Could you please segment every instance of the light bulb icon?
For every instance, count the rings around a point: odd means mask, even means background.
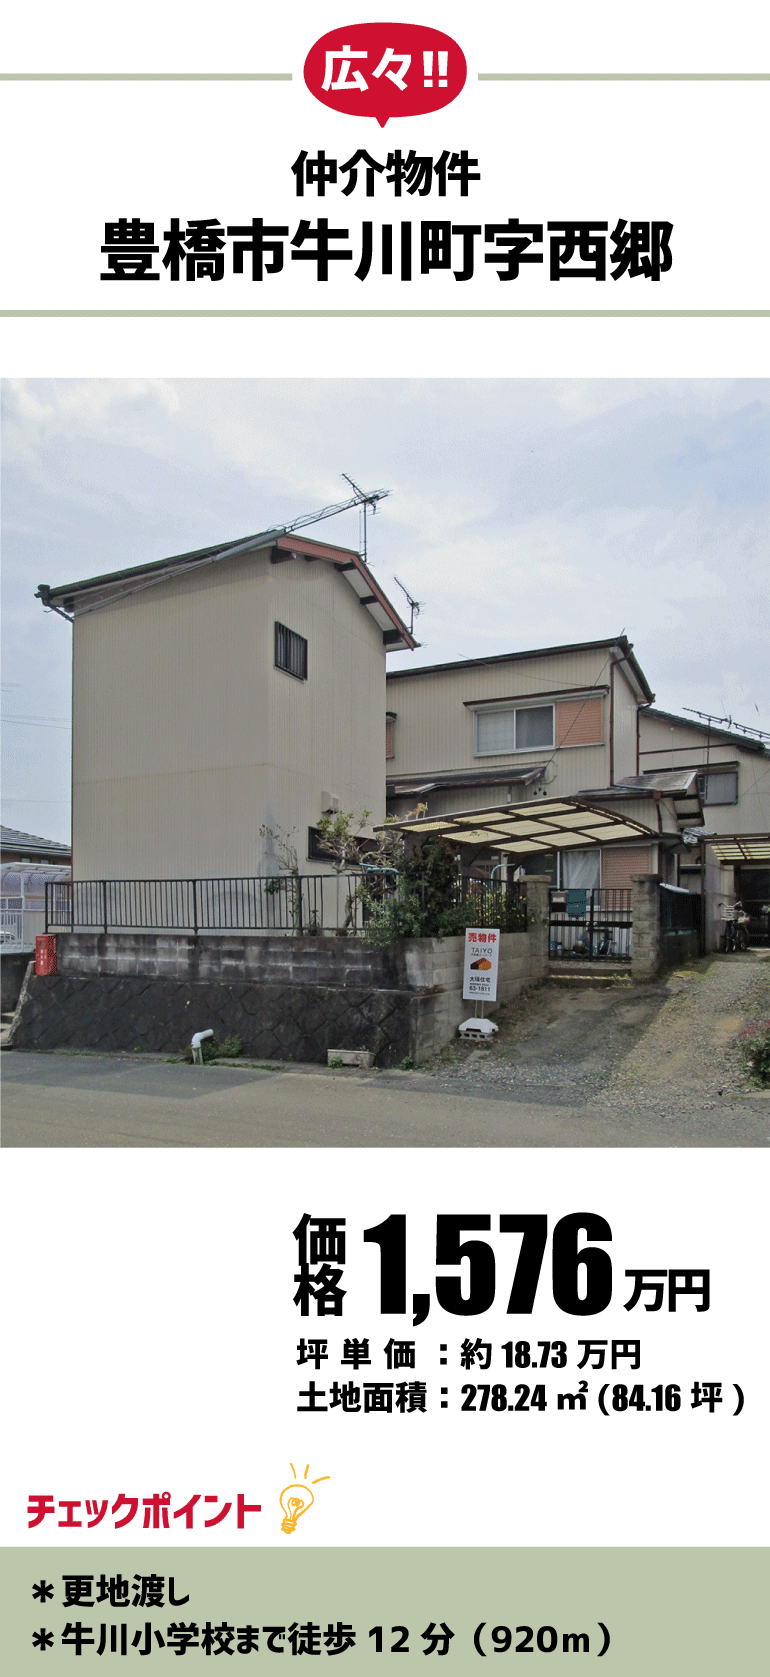
[[[293,1484],[286,1487],[282,1492],[280,1498],[280,1503],[285,1515],[282,1525],[283,1532],[289,1534],[295,1531],[298,1520],[314,1502],[314,1496],[309,1486]]]
[[[310,1464],[306,1466],[303,1481],[298,1481],[294,1464],[290,1463],[291,1470],[295,1477],[293,1482],[286,1486],[280,1494],[280,1503],[284,1516],[281,1528],[286,1535],[294,1533],[299,1519],[313,1504],[315,1499],[311,1486],[306,1482]],[[314,1485],[331,1476],[322,1476],[312,1482]]]

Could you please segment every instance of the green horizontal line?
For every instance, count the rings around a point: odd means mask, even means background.
[[[611,72],[557,73],[517,73],[491,72],[478,74],[478,81],[511,81],[532,82],[547,81],[560,82],[611,81],[678,82],[765,81],[770,80],[770,73],[659,73]]]
[[[0,318],[78,318],[83,319],[142,318],[344,318],[348,319],[391,318],[617,318],[770,318],[770,309],[681,309],[677,310],[649,309],[438,309],[430,310],[408,309],[184,309],[147,309],[102,310],[52,309],[0,310]]]
[[[291,82],[293,73],[279,72],[231,73],[203,72],[176,73],[112,72],[2,72],[0,78],[4,82],[172,82],[176,81],[235,82]],[[619,72],[531,73],[483,72],[478,74],[478,81],[552,82],[615,81],[670,82],[760,82],[770,80],[770,73],[655,73]]]
[[[226,82],[289,82],[293,79],[291,73],[131,73],[87,73],[83,72],[61,73],[32,73],[0,73],[0,81],[7,82],[172,82],[203,81]]]

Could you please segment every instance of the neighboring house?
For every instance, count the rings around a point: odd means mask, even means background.
[[[686,719],[652,707],[640,713],[640,766],[648,772],[695,773],[703,808],[702,820],[689,824],[702,832],[700,845],[691,842],[680,863],[681,882],[696,891],[705,891],[709,899],[710,921],[709,945],[714,948],[719,938],[719,899],[740,898],[751,912],[753,935],[767,937],[770,896],[770,750],[761,738],[734,732],[694,718]]]
[[[69,864],[71,857],[71,844],[46,839],[7,827],[3,825],[0,829],[0,864],[9,863],[18,863],[49,862],[62,865]]]
[[[622,814],[656,835],[648,841],[589,850],[575,849],[558,857],[533,856],[530,869],[549,871],[558,885],[629,887],[633,873],[655,872],[674,882],[681,823],[686,807],[687,819],[697,823],[701,812],[694,775],[683,785],[663,787],[639,772],[639,715],[654,697],[626,636],[390,673],[387,680],[386,742],[388,812],[401,818],[423,804],[429,817],[520,802],[578,796]],[[495,865],[491,852],[485,866]]]
[[[280,862],[273,843],[259,834],[263,825],[294,837],[300,868],[307,872],[311,832],[326,809],[370,810],[372,824],[384,818],[382,715],[385,708],[385,652],[415,647],[415,640],[356,551],[273,531],[161,561],[37,591],[43,605],[73,619],[73,874],[76,879],[143,879],[248,877],[276,872]],[[328,871],[330,861],[312,857],[312,871]]]
[[[45,902],[47,885],[66,884],[71,880],[71,867],[46,862],[36,863],[4,863],[0,868],[0,945],[6,955],[15,951],[34,951],[36,937],[45,931]]]
[[[9,971],[7,956],[32,953],[35,947],[35,937],[45,929],[45,887],[48,882],[66,882],[71,878],[69,845],[2,826],[0,830],[0,945]],[[24,969],[22,964],[13,980],[7,974],[3,981],[3,1007],[15,1005]]]

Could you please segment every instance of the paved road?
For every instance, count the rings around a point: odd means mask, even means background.
[[[509,1088],[468,1080],[445,1086],[425,1073],[362,1073],[298,1067],[280,1072],[171,1064],[151,1056],[107,1056],[9,1051],[2,1054],[3,1108],[2,1144],[6,1147],[577,1147],[765,1146],[770,1138],[770,1100],[764,1095],[735,1096],[705,1112],[653,1110],[625,1105],[617,1109],[583,1100],[560,1101],[549,1088],[528,1091],[528,1098],[512,1098]]]

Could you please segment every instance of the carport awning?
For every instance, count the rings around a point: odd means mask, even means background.
[[[460,844],[492,849],[520,857],[550,851],[638,841],[640,837],[651,842],[657,839],[657,833],[635,821],[574,799],[537,799],[514,805],[508,804],[433,818],[409,818],[388,824],[389,830],[424,836],[431,834]]]
[[[736,863],[762,863],[770,860],[770,835],[755,835],[743,837],[726,836],[722,837],[710,837],[706,835],[707,841],[712,847],[719,861],[727,864]]]

